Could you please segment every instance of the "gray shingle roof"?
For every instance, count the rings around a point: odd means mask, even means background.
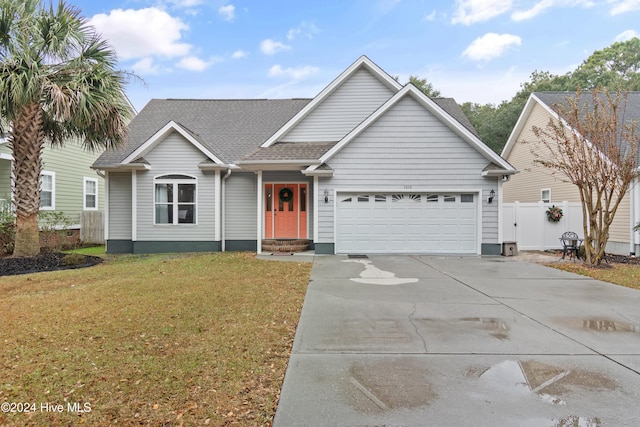
[[[96,168],[116,166],[135,150],[143,144],[170,121],[174,121],[183,128],[225,163],[250,162],[254,161],[303,160],[318,159],[336,144],[333,142],[278,143],[266,148],[258,147],[307,104],[311,99],[294,99],[272,100],[260,99],[246,100],[153,99],[135,116],[129,127],[129,134],[125,143],[116,149],[105,151],[92,166]],[[477,133],[453,98],[433,98],[436,103],[459,122],[477,136]]]
[[[560,114],[562,109],[557,106],[568,106],[568,100],[576,96],[576,92],[535,92],[534,95],[557,113]],[[625,116],[619,123],[625,123],[634,122],[638,131],[640,132],[640,92],[628,92],[626,107],[621,113]],[[591,92],[582,92],[579,102],[583,109],[585,105],[589,106],[593,106],[593,96]],[[628,148],[628,143],[624,142],[623,150]],[[637,162],[640,166],[640,153],[639,153]],[[619,139],[618,144],[622,143]]]
[[[478,132],[468,118],[464,113],[460,107],[453,98],[445,98],[440,97],[436,98],[430,98],[439,106],[477,137],[480,138]]]
[[[263,148],[259,148],[242,160],[246,162],[272,160],[317,160],[326,152],[334,146],[337,142],[302,142],[286,143],[280,142],[269,147]]]
[[[292,99],[270,100],[260,99],[242,100],[153,99],[136,116],[129,126],[129,135],[125,143],[117,149],[104,152],[94,164],[95,168],[114,166],[123,160],[169,122],[173,121],[181,125],[226,163],[234,163],[251,153],[300,110],[309,103],[311,99]]]

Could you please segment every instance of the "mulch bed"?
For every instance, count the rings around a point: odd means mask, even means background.
[[[0,258],[0,276],[5,276],[59,270],[89,267],[97,264],[103,261],[101,257],[75,254],[68,254],[56,252],[44,253],[34,257],[4,257]]]
[[[605,260],[610,263],[629,264],[636,265],[640,265],[640,257],[635,256],[635,257],[620,255],[610,254],[606,254],[605,256]]]

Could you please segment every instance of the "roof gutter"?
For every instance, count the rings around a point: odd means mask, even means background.
[[[515,170],[486,170],[488,171],[483,171],[481,175],[484,176],[505,176],[514,175],[520,172],[521,171]]]
[[[132,163],[122,164],[123,163],[109,166],[91,166],[91,169],[98,170],[104,170],[102,171],[111,170],[113,171],[118,170],[151,170],[151,165],[144,163]]]
[[[303,168],[306,168],[312,165],[321,165],[320,161],[316,159],[302,159],[300,160],[281,160],[277,161],[271,160],[243,161],[237,163],[237,166],[244,170],[299,170]]]

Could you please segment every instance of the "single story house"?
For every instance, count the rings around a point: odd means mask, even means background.
[[[131,122],[128,140],[117,150],[106,151],[92,166],[106,175],[106,240],[108,253],[130,253],[245,250],[261,252],[264,242],[274,240],[306,240],[317,254],[402,253],[501,254],[500,200],[503,180],[518,171],[481,141],[453,99],[431,99],[411,84],[403,86],[364,55],[346,69],[313,99],[245,100],[151,100]]]
[[[560,243],[558,238],[564,231],[573,231],[583,236],[582,212],[578,187],[559,176],[551,174],[549,170],[534,163],[532,144],[536,139],[532,127],[544,128],[552,120],[561,120],[556,104],[566,104],[568,98],[577,96],[575,92],[536,92],[531,94],[502,152],[502,156],[521,172],[504,185],[504,196],[503,201],[506,205],[517,202],[521,210],[534,203],[539,203],[543,210],[552,205],[565,207],[564,217],[555,225],[550,225],[544,216],[544,212],[540,212],[533,218],[522,211],[520,217],[511,222],[505,221],[505,227],[515,226],[514,234],[519,247],[531,248],[528,236],[535,239],[547,237],[544,248],[559,247]],[[640,221],[640,186],[637,175],[630,189],[622,200],[610,229],[610,237],[605,251],[620,254],[640,254],[640,232],[634,232],[632,227]],[[640,120],[640,92],[629,92],[625,112],[625,123]],[[583,93],[581,103],[589,101],[592,97],[591,93]],[[552,235],[543,227],[557,229]]]

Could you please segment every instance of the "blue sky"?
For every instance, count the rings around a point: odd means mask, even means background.
[[[455,1],[397,0],[87,0],[66,0],[80,10],[119,53],[119,68],[136,73],[144,82],[132,81],[126,93],[138,111],[152,98],[312,98],[361,55],[365,55],[404,84],[411,74],[426,78],[446,96],[455,98],[457,102],[498,103],[511,98],[535,69],[559,74],[573,70],[592,53],[613,43],[640,35],[640,0],[461,0]]]

